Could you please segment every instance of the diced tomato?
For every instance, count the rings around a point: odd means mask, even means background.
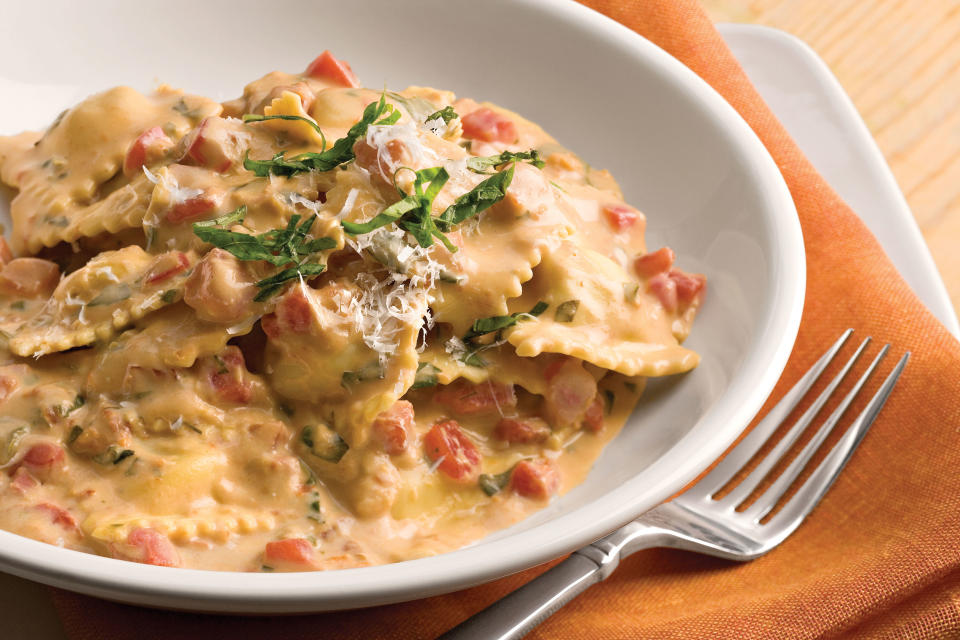
[[[534,417],[518,418],[502,418],[495,427],[493,434],[496,439],[513,444],[525,444],[543,442],[551,433],[549,425],[542,419]]]
[[[667,311],[672,312],[677,310],[678,306],[678,300],[676,282],[665,273],[660,273],[650,278],[648,285],[648,290],[656,296]]]
[[[210,370],[209,377],[211,385],[220,397],[227,401],[239,404],[246,404],[252,399],[252,383],[246,376],[246,369],[243,355],[238,347],[230,345],[217,357],[213,361],[213,365]]]
[[[56,264],[48,260],[29,257],[13,259],[0,270],[0,291],[13,296],[26,298],[46,297],[55,288],[60,279],[60,269]]]
[[[295,567],[307,568],[314,565],[314,549],[308,540],[301,538],[288,538],[266,543],[263,557],[264,563],[274,568]]]
[[[125,175],[130,177],[139,172],[144,165],[157,161],[169,150],[175,145],[160,126],[155,126],[141,133],[128,150],[124,161],[123,170]]]
[[[12,376],[4,375],[0,377],[0,402],[2,402],[18,388],[19,382],[17,378]]]
[[[346,87],[356,88],[360,87],[359,80],[352,70],[349,64],[334,57],[329,50],[325,50],[309,64],[304,75],[323,80],[328,80]]]
[[[413,405],[409,401],[399,400],[389,409],[379,414],[372,423],[372,432],[375,439],[381,443],[385,452],[390,455],[399,455],[406,451],[408,439],[413,431],[415,414]]]
[[[563,364],[549,380],[544,398],[544,407],[547,419],[554,429],[579,425],[597,394],[597,387],[593,376],[585,370],[580,360],[569,358],[563,360]]]
[[[204,193],[173,205],[166,214],[166,218],[170,223],[177,224],[188,221],[193,221],[204,217],[218,208],[222,201],[222,195],[214,193]]]
[[[216,117],[207,117],[185,138],[186,151],[180,162],[209,168],[221,173],[227,171],[239,158],[239,150],[236,143],[236,134],[224,118]]]
[[[513,143],[517,141],[517,131],[515,123],[507,117],[486,107],[483,107],[461,117],[461,121],[463,133],[463,137],[488,142],[494,142]]]
[[[69,511],[58,506],[48,503],[41,503],[34,506],[37,509],[47,512],[50,516],[53,523],[61,526],[67,529],[75,530],[79,529],[77,521]]]
[[[308,333],[311,327],[314,311],[311,303],[303,287],[297,286],[290,289],[279,302],[276,308],[275,315],[277,322],[276,328],[279,332],[300,333]]]
[[[521,460],[514,468],[510,478],[510,486],[518,495],[539,500],[545,500],[552,496],[559,488],[560,480],[559,475],[552,463],[544,459],[538,460]]]
[[[4,237],[0,234],[0,266],[5,265],[13,259],[13,255],[11,250],[9,246]]]
[[[49,469],[53,467],[64,460],[64,452],[61,446],[50,442],[43,441],[32,445],[26,452],[22,460],[23,464],[32,470]]]
[[[678,302],[681,307],[688,307],[704,295],[706,286],[706,277],[700,274],[689,274],[673,268],[669,273],[669,277],[675,282]]]
[[[113,545],[114,555],[123,559],[150,565],[175,567],[180,565],[180,559],[175,547],[166,536],[152,528],[137,527],[130,531],[124,544]]]
[[[188,256],[182,252],[178,251],[170,251],[159,256],[154,262],[153,266],[146,277],[146,284],[155,284],[163,281],[185,271],[189,267],[190,263]]]
[[[568,360],[567,356],[561,356],[556,358],[544,369],[543,373],[545,380],[549,381],[556,375]]]
[[[602,430],[604,426],[604,404],[599,393],[586,411],[583,422],[583,427],[592,432],[598,432]]]
[[[11,486],[23,494],[28,490],[40,485],[39,481],[28,471],[22,467],[18,467],[13,474],[11,482]]]
[[[670,269],[675,259],[675,255],[672,249],[668,247],[664,247],[656,251],[645,254],[636,258],[634,263],[634,267],[638,275],[645,278],[651,278]]]
[[[451,384],[438,388],[434,395],[434,400],[460,415],[471,415],[497,411],[504,408],[515,407],[517,400],[513,386],[493,381],[489,381],[478,384],[473,384],[461,379]]]
[[[476,480],[480,471],[481,455],[475,444],[464,434],[459,424],[453,420],[446,420],[434,424],[424,437],[424,447],[427,457],[436,463],[439,470],[451,479],[458,482],[468,483]]]
[[[633,209],[625,205],[617,204],[607,204],[602,209],[603,213],[611,227],[617,232],[621,232],[633,227],[639,218],[639,214]]]

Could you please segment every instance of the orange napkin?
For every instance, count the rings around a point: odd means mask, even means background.
[[[691,0],[587,0],[589,5],[641,33],[686,64],[725,96],[760,136],[779,166],[793,194],[804,233],[808,264],[807,298],[797,344],[775,396],[791,386],[806,366],[847,327],[892,345],[896,356],[909,349],[914,355],[880,418],[820,507],[796,533],[772,554],[743,565],[678,551],[650,550],[627,558],[611,578],[587,592],[541,626],[531,638],[809,638],[832,637],[902,638],[960,638],[960,346],[914,296],[895,270],[872,235],[808,163],[758,95],[701,9]],[[546,569],[541,567],[487,585],[425,600],[358,611],[271,619],[179,614],[119,605],[60,591],[53,592],[65,628],[72,639],[127,638],[148,639],[246,637],[269,638],[432,638]]]

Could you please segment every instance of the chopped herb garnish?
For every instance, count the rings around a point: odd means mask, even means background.
[[[526,161],[538,168],[542,168],[546,165],[542,160],[537,150],[533,149],[528,151],[518,152],[504,151],[498,154],[492,156],[478,157],[471,157],[467,159],[467,168],[474,172],[483,174],[490,173],[488,169],[510,162]]]
[[[309,449],[312,454],[324,460],[335,463],[339,462],[346,453],[349,447],[345,440],[337,433],[325,425],[321,424],[316,426],[310,425],[303,427],[300,438],[301,442]]]
[[[261,571],[266,572],[273,572],[274,568],[268,565],[263,564],[262,566],[261,564]]]
[[[441,230],[446,231],[468,219],[474,217],[503,199],[514,175],[514,165],[512,164],[509,168],[501,171],[486,179],[477,185],[470,191],[462,195],[442,213],[438,220],[437,225]]]
[[[492,496],[500,492],[509,482],[514,467],[512,467],[499,474],[481,474],[478,479],[478,487],[488,496]]]
[[[378,360],[374,360],[361,368],[353,371],[343,371],[341,378],[341,385],[347,389],[352,385],[360,382],[383,379],[385,374],[383,367]]]
[[[319,512],[321,511],[320,506],[320,501],[316,500],[312,502],[309,505],[312,511],[320,513]]]
[[[129,457],[134,455],[134,451],[127,449],[122,449],[112,443],[106,450],[92,459],[102,465],[116,465]]]
[[[245,168],[261,178],[271,175],[291,176],[301,172],[317,171],[322,172],[329,171],[354,159],[353,145],[361,138],[365,136],[370,125],[384,125],[393,124],[400,118],[400,112],[385,101],[385,94],[381,94],[380,101],[367,105],[360,120],[351,127],[346,136],[337,140],[332,147],[320,153],[308,152],[287,159],[282,151],[269,160],[256,160],[249,158],[249,151],[245,155],[243,164]]]
[[[631,301],[636,302],[639,296],[639,283],[635,282],[625,282],[623,286],[624,297],[626,301]]]
[[[216,363],[218,367],[216,374],[227,374],[229,371],[223,359],[216,355],[214,355],[213,358]]]
[[[434,167],[414,172],[413,194],[407,194],[398,188],[403,198],[386,208],[367,222],[361,223],[342,221],[343,228],[351,235],[359,235],[369,233],[378,228],[394,223],[412,235],[421,247],[432,246],[434,237],[439,238],[451,253],[458,249],[438,229],[439,218],[432,217],[431,209],[434,199],[449,179],[447,171],[441,167]]]
[[[194,224],[194,228],[199,227],[227,226],[242,223],[246,217],[247,209],[247,205],[241,205],[233,211],[213,219],[198,222]]]
[[[580,301],[576,299],[566,301],[557,306],[554,316],[554,320],[558,322],[567,323],[572,322],[576,314],[579,307]]]
[[[615,395],[613,391],[609,390],[604,390],[605,401],[606,411],[608,414],[612,412],[615,402]]]
[[[28,428],[25,426],[20,426],[9,433],[5,450],[4,463],[8,462],[13,456],[18,448],[21,441],[28,432]]]
[[[506,328],[513,326],[519,321],[538,316],[544,312],[549,306],[546,302],[540,301],[528,312],[519,312],[504,316],[495,316],[475,320],[473,324],[466,334],[462,338],[464,342],[470,342],[476,337],[491,333],[499,332]]]
[[[281,114],[271,115],[245,114],[241,117],[244,123],[268,121],[278,119],[292,121],[303,121],[313,128],[320,136],[322,141],[322,150],[325,151],[327,144],[325,136],[319,125],[313,119],[295,115],[287,115]]]
[[[458,115],[452,106],[447,106],[426,116],[425,121],[426,122],[440,118],[445,124],[449,124],[453,120],[459,117]]]
[[[308,486],[312,486],[317,484],[317,480],[315,474],[312,469],[308,464],[298,457],[301,467],[307,477],[303,484]]]
[[[307,235],[318,215],[314,214],[300,224],[300,214],[293,214],[286,228],[274,229],[258,235],[248,234],[225,229],[194,224],[194,233],[201,239],[229,252],[240,260],[251,261],[263,260],[275,266],[287,268],[256,283],[260,291],[254,301],[264,301],[283,288],[287,282],[298,278],[318,275],[325,270],[325,264],[307,262],[313,254],[334,248],[337,242],[329,237],[311,238]]]
[[[171,289],[166,291],[161,295],[161,299],[163,302],[168,304],[173,303],[177,296],[179,290]]]
[[[184,422],[182,425],[198,434],[203,434],[202,430],[197,427],[193,424]]]
[[[16,310],[24,310],[26,306],[26,304],[24,300],[20,300],[10,304],[10,308]]]
[[[414,382],[410,388],[415,389],[436,386],[438,383],[437,375],[442,371],[439,368],[430,363],[421,362],[418,366]]]
[[[78,425],[74,425],[71,429],[67,437],[66,441],[67,445],[72,443],[83,433],[84,429]]]

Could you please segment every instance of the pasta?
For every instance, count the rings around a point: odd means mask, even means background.
[[[363,90],[348,65],[324,51],[302,74],[272,72],[246,86],[241,97],[221,104],[163,86],[148,96],[123,86],[97,94],[66,111],[46,131],[0,138],[0,177],[13,188],[11,246],[0,244],[0,528],[68,548],[147,564],[233,571],[305,571],[357,567],[443,553],[517,521],[579,483],[631,412],[648,377],[682,373],[698,365],[698,355],[682,346],[704,297],[705,278],[676,268],[670,248],[646,251],[644,214],[625,203],[613,177],[584,163],[535,124],[506,109],[421,86],[398,92]]]

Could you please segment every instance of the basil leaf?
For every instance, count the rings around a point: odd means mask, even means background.
[[[302,429],[300,439],[312,454],[324,460],[335,463],[339,462],[350,447],[339,434],[325,425],[307,425]]]
[[[313,119],[295,115],[287,115],[281,114],[271,115],[245,114],[241,117],[244,123],[266,121],[278,119],[292,121],[303,121],[312,127],[321,137],[323,150],[326,150],[327,142],[324,134],[319,125]]]
[[[444,108],[434,112],[427,116],[426,115],[425,122],[427,122],[439,118],[446,124],[459,117],[452,106],[446,106]]]
[[[554,315],[554,321],[559,322],[568,323],[573,321],[579,307],[580,301],[581,300],[575,299],[562,302],[557,308]]]
[[[538,168],[542,168],[546,165],[540,158],[539,152],[533,148],[532,150],[521,152],[515,152],[505,151],[493,156],[477,157],[470,157],[467,161],[467,168],[474,172],[484,174],[488,173],[488,169],[508,162],[519,161],[527,161],[532,165]]]
[[[409,195],[388,207],[369,221],[362,223],[343,221],[341,223],[346,232],[351,235],[359,235],[369,233],[376,229],[387,225],[398,220],[406,214],[419,208],[420,202],[416,195]]]
[[[460,223],[477,215],[503,199],[514,175],[514,165],[505,170],[497,173],[478,184],[472,190],[461,196],[441,214],[438,225],[444,232]]]
[[[225,226],[243,222],[247,213],[247,205],[242,205],[233,211],[222,216],[209,220],[202,221],[194,223],[194,228],[201,227]]]
[[[282,289],[287,282],[302,277],[310,277],[321,274],[325,269],[327,265],[314,263],[308,263],[287,268],[274,275],[257,282],[256,285],[260,290],[256,297],[255,295],[254,301],[261,302],[266,300]]]
[[[360,120],[351,127],[345,137],[339,139],[329,148],[320,153],[309,152],[287,159],[283,152],[276,153],[271,160],[254,160],[249,158],[249,151],[244,155],[244,168],[253,172],[260,177],[265,177],[271,174],[285,176],[290,176],[301,172],[316,171],[323,172],[331,170],[354,159],[353,145],[361,138],[365,137],[367,130],[371,124],[387,125],[396,123],[401,114],[385,101],[385,94],[382,93],[379,101],[371,103],[365,108]]]
[[[416,389],[435,386],[438,384],[437,374],[441,373],[440,369],[432,364],[428,363],[419,363],[414,382],[411,386],[411,389]]]
[[[478,486],[486,495],[491,497],[499,492],[507,486],[515,466],[516,464],[500,474],[481,474],[478,479]]]
[[[511,326],[515,325],[518,321],[526,319],[530,316],[538,316],[544,312],[549,306],[546,302],[540,301],[528,312],[519,312],[505,316],[495,316],[475,320],[471,327],[462,339],[466,343],[479,336],[500,331]]]
[[[264,260],[276,266],[281,266],[290,262],[289,256],[275,255],[269,250],[260,237],[249,234],[222,229],[198,226],[196,222],[193,228],[194,234],[204,241],[229,252],[240,260]]]

